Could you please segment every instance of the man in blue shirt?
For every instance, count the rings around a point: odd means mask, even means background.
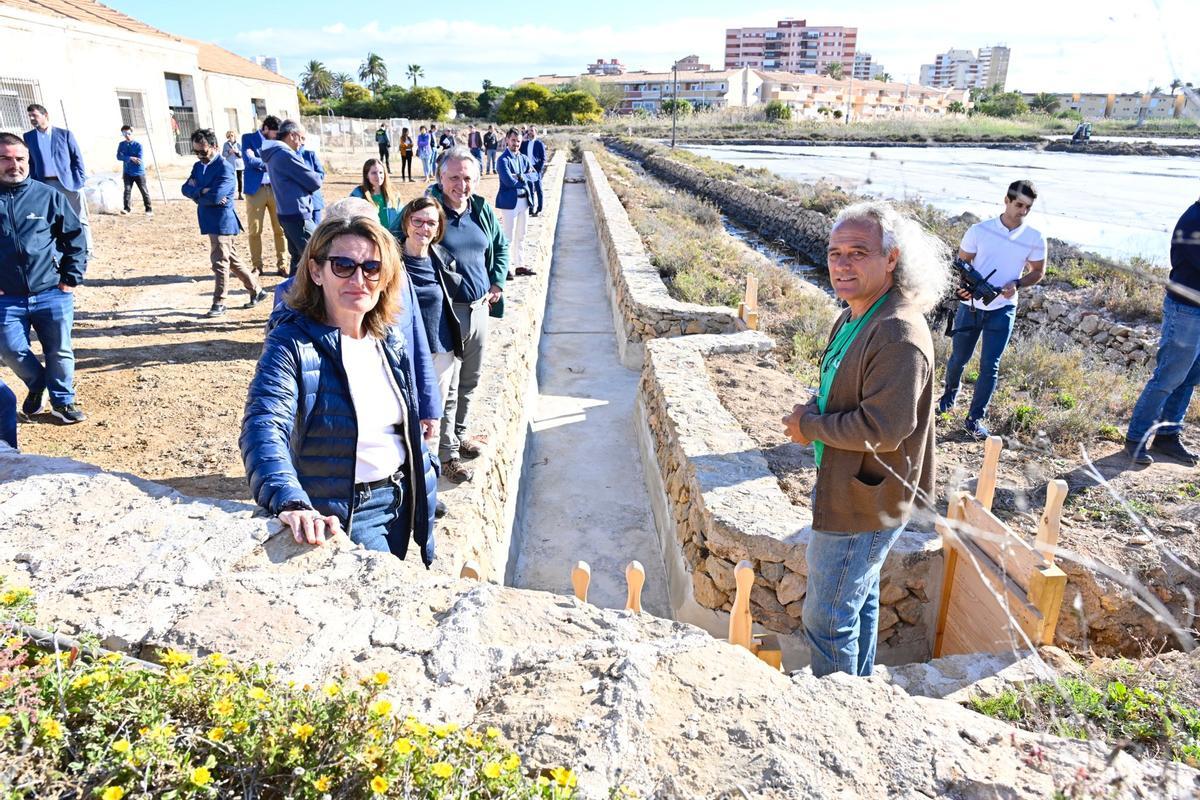
[[[244,191],[248,221],[248,234],[250,255],[253,269],[260,274],[264,272],[262,240],[264,217],[268,215],[273,230],[277,272],[282,276],[289,274],[285,265],[285,235],[279,220],[274,194],[270,187],[271,180],[261,156],[264,144],[275,139],[281,122],[277,117],[270,115],[264,118],[260,129],[242,136],[241,149],[244,166]]]
[[[86,418],[76,403],[73,386],[74,358],[70,332],[73,326],[75,288],[82,282],[87,263],[84,230],[64,194],[30,178],[30,150],[22,139],[10,133],[0,131],[0,357],[26,386],[28,393],[20,409],[26,419],[42,412],[45,395],[49,393],[53,416],[66,425],[82,421]],[[30,338],[31,329],[40,342],[45,364],[33,353]]]
[[[1195,387],[1200,381],[1200,201],[1196,201],[1184,212],[1174,229],[1170,251],[1171,271],[1164,299],[1161,335],[1154,371],[1134,408],[1126,437],[1125,452],[1135,464],[1146,466],[1154,462],[1150,452],[1191,467],[1200,463],[1200,455],[1186,448],[1180,438],[1184,421]],[[1147,447],[1147,441],[1153,433],[1153,441]]]
[[[29,171],[31,179],[47,184],[64,195],[83,229],[85,236],[87,253],[91,254],[93,241],[89,223],[86,202],[82,192],[86,182],[86,173],[78,143],[72,133],[65,128],[51,127],[48,113],[45,107],[39,104],[31,104],[26,108],[33,129],[24,134],[24,141],[29,150]]]
[[[143,201],[146,217],[154,216],[146,183],[142,144],[133,139],[133,128],[125,124],[121,129],[123,139],[118,146],[116,157],[123,165],[123,174],[124,190],[122,215],[128,215],[131,210],[132,187],[136,184]]]

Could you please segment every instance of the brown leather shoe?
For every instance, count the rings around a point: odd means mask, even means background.
[[[461,440],[459,448],[462,458],[467,459],[473,459],[482,454],[483,450],[487,443],[487,438],[484,434],[465,438]]]
[[[473,477],[473,470],[464,466],[459,459],[452,459],[442,463],[442,476],[451,482],[457,484],[471,481]]]

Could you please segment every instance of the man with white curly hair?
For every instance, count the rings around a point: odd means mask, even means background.
[[[818,472],[813,498],[813,532],[807,548],[808,580],[803,616],[813,672],[819,677],[838,671],[868,677],[873,669],[877,640],[880,573],[887,554],[904,529],[916,505],[930,505],[934,495],[934,354],[932,338],[925,316],[950,285],[949,255],[942,243],[884,202],[869,202],[848,206],[836,218],[828,242],[828,269],[835,294],[849,306],[837,319],[821,361],[819,393],[809,404],[799,405],[783,420],[791,440],[813,445]]]

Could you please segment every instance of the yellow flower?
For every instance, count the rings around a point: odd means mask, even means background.
[[[312,735],[315,731],[315,726],[306,723],[302,724],[297,723],[291,726],[291,734],[302,741],[306,742]]]
[[[240,734],[245,733],[248,729],[248,723],[244,721],[236,721],[231,727],[232,731],[236,734]]]
[[[105,669],[96,669],[91,675],[91,677],[94,682],[99,684],[106,683],[110,680],[110,673]]]
[[[332,781],[330,777],[326,775],[322,775],[315,779],[313,786],[318,792],[327,792],[331,787]]]
[[[373,742],[380,742],[383,738],[383,731],[377,726],[373,726],[366,731],[367,735]]]
[[[520,756],[514,753],[506,758],[502,763],[502,765],[505,771],[510,772],[514,771],[520,767],[521,761]]]
[[[111,749],[118,754],[125,754],[130,750],[131,746],[130,742],[126,739],[120,739],[115,741],[111,745]]]
[[[174,726],[170,725],[161,725],[156,727],[149,732],[149,736],[152,738],[166,739],[172,737],[175,731]]]
[[[6,714],[0,714],[0,730],[6,729],[12,725],[13,721],[13,716]]]
[[[445,738],[458,730],[458,725],[450,723],[435,726],[433,731],[436,736],[440,738]]]
[[[225,729],[221,727],[212,727],[207,734],[207,738],[215,742],[220,742],[224,740],[225,736]]]
[[[46,718],[41,721],[40,726],[46,736],[52,739],[61,739],[64,735],[64,729],[61,723],[52,718]]]
[[[371,780],[370,785],[373,792],[377,794],[383,794],[387,792],[389,787],[389,782],[382,776],[377,775]]]
[[[169,684],[176,686],[180,686],[185,685],[191,682],[191,677],[187,672],[173,671],[169,674]]]
[[[476,749],[481,748],[483,741],[480,737],[473,735],[467,735],[462,738],[464,742],[469,748]]]
[[[540,787],[546,787],[550,785],[550,780],[546,776],[542,775],[536,779],[536,785]]]
[[[388,685],[390,678],[389,674],[384,671],[379,671],[374,674],[373,678],[373,682],[380,687]]]
[[[490,762],[484,766],[482,771],[485,777],[492,779],[496,779],[500,777],[502,773],[502,769],[500,764],[496,762]]]
[[[236,674],[230,671],[226,670],[221,672],[217,676],[217,678],[227,685],[231,685],[237,682],[238,678]]]
[[[122,800],[125,794],[125,790],[121,787],[117,786],[112,786],[105,789],[101,796],[102,800]]]
[[[291,761],[298,761],[301,759],[302,755],[300,748],[296,746],[292,746],[288,752],[288,759]]]
[[[13,636],[8,638],[5,643],[8,648],[17,649],[24,645],[25,641],[22,637],[17,636]]]
[[[394,743],[393,747],[396,752],[401,755],[406,755],[410,753],[414,750],[414,744],[407,738],[401,738]]]
[[[382,749],[376,745],[369,745],[364,748],[362,755],[363,760],[367,762],[373,762],[378,760],[382,757],[383,753]]]
[[[444,780],[450,778],[453,773],[454,769],[452,765],[443,761],[433,764],[430,768],[430,770],[433,775]]]
[[[558,786],[566,788],[574,788],[577,784],[577,778],[572,770],[561,767],[557,767],[551,770],[551,776]]]
[[[70,683],[72,689],[81,689],[89,687],[92,684],[93,680],[89,675],[81,675],[72,680],[71,685]]]
[[[248,695],[250,698],[261,703],[265,703],[268,699],[268,693],[261,687],[254,686],[249,690]]]
[[[391,714],[393,707],[392,703],[385,699],[380,699],[371,704],[368,709],[371,714],[377,716],[385,717]]]
[[[487,738],[492,739],[496,739],[501,735],[501,731],[495,727],[488,727],[486,730],[486,734]]]
[[[162,663],[169,667],[181,667],[187,665],[193,659],[190,655],[170,648],[162,658]]]
[[[122,660],[122,656],[117,653],[109,653],[100,659],[101,663],[114,664],[119,662]]]
[[[210,770],[206,767],[201,766],[192,770],[190,774],[190,781],[195,785],[201,787],[208,785],[212,780]]]
[[[225,655],[218,652],[210,654],[207,658],[208,663],[213,666],[219,668],[227,666],[229,662]]]
[[[422,738],[426,737],[430,734],[430,730],[429,726],[410,717],[406,721],[405,726],[409,731],[418,737]]]
[[[219,716],[228,716],[234,711],[234,705],[230,698],[225,697],[218,700],[213,706],[213,712]]]
[[[331,699],[337,696],[341,693],[341,688],[339,684],[335,682],[330,682],[325,684],[322,690],[326,697]]]
[[[438,750],[434,747],[430,746],[426,746],[423,748],[423,752],[427,758],[435,758],[438,754]]]
[[[7,606],[12,606],[32,595],[31,589],[25,588],[18,588],[6,591],[3,595],[0,595],[0,604]]]

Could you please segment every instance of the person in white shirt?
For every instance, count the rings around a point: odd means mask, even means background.
[[[954,321],[952,353],[947,365],[945,390],[938,403],[938,414],[948,413],[954,406],[959,390],[963,370],[973,354],[977,342],[982,339],[979,374],[965,425],[966,432],[976,440],[986,439],[990,434],[983,420],[996,385],[999,362],[1013,331],[1018,290],[1037,284],[1043,277],[1047,255],[1046,239],[1041,232],[1026,224],[1025,220],[1038,196],[1033,183],[1027,180],[1017,180],[1008,187],[1004,211],[999,217],[977,223],[968,230],[961,243],[958,257],[969,263],[992,285],[1002,291],[991,303],[976,299],[965,289],[958,290],[960,302]]]

